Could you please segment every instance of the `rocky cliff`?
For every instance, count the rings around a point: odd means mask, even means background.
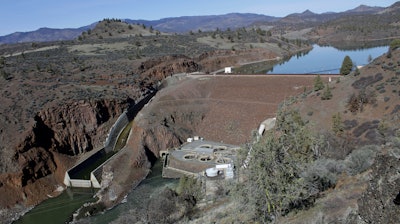
[[[75,160],[81,155],[95,148],[101,147],[110,128],[114,121],[128,105],[131,100],[122,100],[90,99],[92,100],[69,101],[58,107],[49,107],[42,110],[35,115],[33,125],[24,134],[25,138],[17,145],[14,157],[15,164],[21,172],[16,172],[0,177],[0,191],[2,196],[4,192],[15,191],[17,187],[24,193],[10,196],[10,200],[0,200],[2,208],[15,203],[34,204],[46,197],[34,191],[28,191],[28,189],[37,185],[43,185],[42,181],[37,181],[45,177],[55,179],[48,185],[44,187],[43,191],[50,193],[54,190],[56,183],[62,180],[64,172],[71,164]]]
[[[29,101],[15,100],[14,107],[21,108],[17,113],[7,113],[6,119],[1,119],[0,138],[3,144],[0,151],[1,155],[0,195],[6,195],[0,199],[0,208],[11,208],[17,204],[25,206],[34,205],[47,198],[62,182],[65,171],[87,152],[103,146],[110,128],[121,113],[131,105],[142,95],[146,95],[149,89],[155,87],[159,81],[174,73],[189,72],[198,70],[200,66],[190,59],[182,56],[166,56],[143,62],[137,69],[139,75],[131,77],[136,84],[135,86],[125,85],[114,87],[107,87],[100,83],[93,85],[69,85],[69,95],[55,95],[56,89],[38,88],[31,92],[35,95],[44,94],[44,91],[50,91],[46,94],[53,100],[42,98],[34,99],[38,102],[35,107],[28,111]],[[128,166],[137,169],[144,167],[143,175],[134,180],[141,180],[146,174],[151,160],[158,156],[158,148],[164,149],[180,141],[168,134],[159,133],[162,129],[157,129],[147,132],[139,132],[135,147],[136,157],[132,159]],[[15,76],[6,87],[12,87],[14,83],[18,83],[19,77]],[[10,109],[3,104],[1,113],[6,114]],[[157,142],[154,138],[161,139]],[[83,95],[81,89],[85,89]],[[24,89],[24,85],[20,88]]]

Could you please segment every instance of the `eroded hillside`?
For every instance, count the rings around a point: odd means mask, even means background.
[[[194,215],[193,223],[202,223],[217,219],[223,222],[241,223],[258,221],[284,223],[397,223],[399,219],[398,206],[393,200],[398,196],[400,183],[399,171],[400,145],[400,91],[400,49],[393,45],[388,52],[361,69],[331,82],[324,82],[325,89],[308,91],[285,102],[277,112],[277,126],[249,148],[250,152],[249,168],[241,169],[241,180],[232,188],[226,187],[225,191],[230,191],[231,197],[218,196],[217,203],[211,204],[204,209],[205,213]]]
[[[16,205],[27,206],[36,204],[47,197],[61,184],[64,173],[76,160],[92,150],[102,146],[109,130],[119,114],[141,97],[158,86],[163,79],[176,73],[209,72],[214,70],[255,60],[262,60],[290,55],[302,50],[311,48],[307,43],[301,45],[266,36],[253,30],[202,32],[185,35],[167,35],[142,27],[132,27],[119,21],[103,21],[89,34],[84,34],[79,40],[60,42],[37,43],[6,45],[0,47],[0,79],[1,93],[0,118],[1,160],[0,189],[1,195],[7,195],[0,202],[2,208],[11,208]],[[141,137],[147,140],[149,145],[160,145],[163,141],[150,143],[151,135],[145,134]],[[106,30],[112,34],[100,37],[98,33]],[[178,113],[175,119],[180,119]]]

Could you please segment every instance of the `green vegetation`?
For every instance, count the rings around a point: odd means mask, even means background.
[[[400,39],[397,39],[393,40],[390,44],[388,52],[386,56],[388,57],[386,58],[391,58],[392,54],[392,51],[400,47]]]
[[[371,145],[369,146],[365,146],[355,150],[349,155],[346,159],[348,163],[347,168],[348,166],[348,172],[352,175],[354,175],[362,172],[366,170],[372,165],[377,152],[378,148],[379,147]]]
[[[359,147],[355,146],[348,150],[341,152],[343,144],[347,145],[343,133],[345,129],[341,116],[339,112],[332,116],[332,130],[336,137],[313,135],[307,123],[301,117],[297,110],[281,108],[278,113],[276,129],[266,133],[265,137],[249,146],[248,150],[243,150],[240,154],[240,163],[248,159],[248,166],[240,173],[244,181],[238,183],[232,196],[233,200],[239,205],[235,213],[242,215],[236,217],[242,222],[262,223],[277,222],[284,216],[313,206],[315,199],[321,196],[321,192],[335,186],[340,174],[356,175],[365,171],[374,163],[379,147],[374,145],[368,145]],[[342,158],[331,158],[332,153],[343,153]]]
[[[318,76],[314,79],[314,91],[318,91],[324,89],[324,84],[322,80],[320,75],[316,75]]]
[[[350,57],[349,56],[345,56],[344,61],[343,59],[342,65],[340,69],[340,74],[342,75],[346,75],[350,74],[350,71],[351,73],[353,67],[353,63]]]
[[[360,74],[360,69],[359,71],[358,67],[355,67],[354,76],[359,76]]]
[[[182,176],[180,179],[177,189],[178,190],[176,190],[179,195],[183,197],[194,197],[195,200],[200,200],[203,196],[203,192],[201,186],[201,182],[197,178],[185,176]]]
[[[332,130],[335,134],[339,136],[343,134],[344,130],[344,128],[342,120],[340,113],[337,113],[332,116]]]
[[[400,47],[400,39],[397,39],[393,40],[390,44],[389,50],[390,48],[390,50],[394,50]]]
[[[246,181],[238,184],[236,193],[243,209],[250,214],[252,220],[259,222],[271,221],[285,215],[290,211],[307,207],[313,203],[314,197],[313,193],[309,191],[305,178],[302,177],[302,173],[315,159],[318,155],[315,149],[319,143],[307,128],[298,111],[281,109],[278,113],[277,124],[277,133],[272,132],[265,135],[266,137],[250,147],[250,166],[242,172]]]
[[[373,105],[376,104],[376,94],[374,91],[362,89],[362,90],[359,91],[358,94],[354,94],[354,93],[350,95],[347,105],[347,107],[349,110],[349,111],[353,113],[362,112],[363,110],[364,105],[371,104]]]
[[[324,92],[322,94],[321,99],[324,100],[330,100],[333,96],[333,95],[328,84],[325,86]]]

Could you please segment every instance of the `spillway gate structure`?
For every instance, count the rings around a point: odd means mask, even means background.
[[[83,160],[79,162],[73,167],[66,171],[64,178],[64,183],[67,187],[90,188],[101,188],[101,184],[103,172],[103,168],[106,163],[111,160],[119,152],[114,152],[114,149],[117,143],[119,137],[126,126],[133,120],[136,115],[151,99],[155,95],[157,91],[152,91],[144,97],[140,99],[137,103],[121,114],[110,130],[110,131],[106,140],[104,147],[96,150],[90,156]]]

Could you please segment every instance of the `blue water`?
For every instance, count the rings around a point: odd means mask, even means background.
[[[369,63],[367,59],[371,58],[373,59],[380,56],[388,51],[388,47],[377,47],[365,49],[355,50],[339,50],[333,47],[323,47],[316,45],[314,45],[312,50],[304,56],[299,57],[294,55],[290,60],[279,65],[275,65],[272,71],[266,73],[271,74],[310,74],[314,73],[327,74],[338,74],[344,58],[347,54],[356,66],[365,65]]]

